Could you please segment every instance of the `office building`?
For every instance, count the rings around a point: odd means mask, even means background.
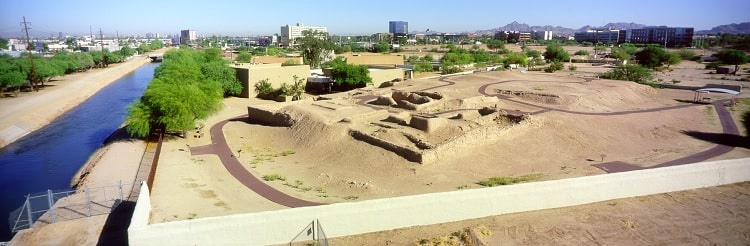
[[[626,32],[625,30],[617,30],[609,28],[597,28],[595,29],[591,29],[584,32],[575,32],[574,37],[575,41],[580,42],[603,43],[623,43]]]
[[[408,34],[408,22],[404,21],[390,21],[389,24],[389,33],[393,33],[395,35],[403,35],[401,36]]]
[[[552,31],[532,31],[531,33],[532,39],[539,40],[552,40]]]
[[[193,44],[193,42],[197,40],[197,35],[195,30],[187,29],[189,30],[181,30],[180,39],[180,44],[184,45]]]
[[[406,38],[408,35],[408,22],[404,21],[390,21],[389,24],[389,32],[392,36],[392,41],[397,42],[402,39]]]
[[[662,26],[658,27],[647,27],[639,29],[635,29],[629,30],[625,40],[630,43],[651,44],[658,44],[670,47],[687,47],[691,46],[694,33],[694,28],[680,27],[671,27]]]
[[[327,33],[327,27],[320,27],[306,26],[302,23],[298,23],[294,26],[286,25],[281,27],[281,35],[280,46],[295,46],[295,39],[303,37],[302,32],[307,30],[320,32]]]
[[[532,35],[528,32],[506,31],[500,31],[496,33],[495,34],[494,38],[498,40],[502,40],[507,42],[510,43],[520,42],[524,42],[531,39]]]

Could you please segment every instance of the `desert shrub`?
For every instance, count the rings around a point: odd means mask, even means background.
[[[577,69],[577,67],[573,65],[571,65],[567,68],[571,71],[576,71]]]
[[[274,93],[275,91],[270,82],[268,78],[259,81],[254,85],[256,94],[261,95],[270,95]]]
[[[719,62],[713,62],[709,63],[705,65],[705,69],[709,69],[713,70],[717,68],[717,67],[723,65]]]
[[[417,63],[415,66],[415,70],[418,72],[432,72],[433,70],[433,66],[430,62],[424,61],[423,62]]]
[[[299,64],[296,60],[290,59],[287,60],[282,63],[282,66],[288,66],[299,65]]]
[[[463,71],[459,68],[460,67],[455,66],[451,66],[447,67],[444,67],[443,70],[442,74],[448,74],[459,73]]]
[[[278,174],[267,174],[269,175],[265,175],[261,178],[266,181],[273,181],[278,180],[285,181],[286,179],[286,178]]]
[[[684,48],[679,50],[676,53],[684,60],[689,60],[694,59],[695,56],[696,58],[696,54],[694,51],[685,49]]]
[[[552,73],[559,70],[562,70],[564,67],[563,63],[558,61],[553,61],[548,67],[543,70],[548,73]]]
[[[491,187],[504,185],[508,185],[525,182],[537,179],[542,176],[539,174],[528,174],[522,176],[514,177],[510,176],[492,177],[482,181],[478,182],[477,184],[488,187]]]
[[[653,79],[653,75],[651,70],[636,64],[630,64],[626,65],[618,65],[618,67],[600,75],[603,78],[617,80],[624,80],[631,81],[643,84],[646,84]]]

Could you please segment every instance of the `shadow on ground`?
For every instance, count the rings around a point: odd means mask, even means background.
[[[750,148],[750,138],[731,134],[719,133],[710,133],[694,131],[683,131],[683,134],[693,137],[693,138],[717,144],[726,146],[735,147]]]
[[[135,206],[135,202],[125,201],[120,204],[110,213],[102,229],[97,245],[128,245],[128,237],[127,232]]]

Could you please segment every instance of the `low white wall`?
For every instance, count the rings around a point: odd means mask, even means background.
[[[636,171],[487,188],[466,190],[317,206],[217,217],[213,217],[145,225],[141,222],[148,219],[149,211],[141,208],[149,201],[147,191],[142,191],[128,231],[130,245],[262,245],[287,243],[311,221],[318,218],[328,238],[421,225],[435,224],[512,213],[577,205],[622,198],[716,186],[750,180],[750,158],[744,159],[718,161]]]

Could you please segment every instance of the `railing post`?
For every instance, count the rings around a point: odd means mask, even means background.
[[[89,218],[91,215],[91,204],[90,200],[89,189],[87,185],[84,190],[86,196],[87,210],[87,214]]]
[[[119,185],[120,197],[120,201],[122,202],[124,198],[123,191],[123,187],[122,180],[119,180]]]
[[[56,222],[56,217],[54,207],[54,200],[52,192],[49,188],[47,194],[48,200],[47,198],[48,202],[49,210],[51,222],[52,223]]]
[[[29,226],[30,229],[33,223],[33,217],[32,212],[31,205],[29,200],[30,194],[26,196],[26,200],[25,203],[27,210]]]

